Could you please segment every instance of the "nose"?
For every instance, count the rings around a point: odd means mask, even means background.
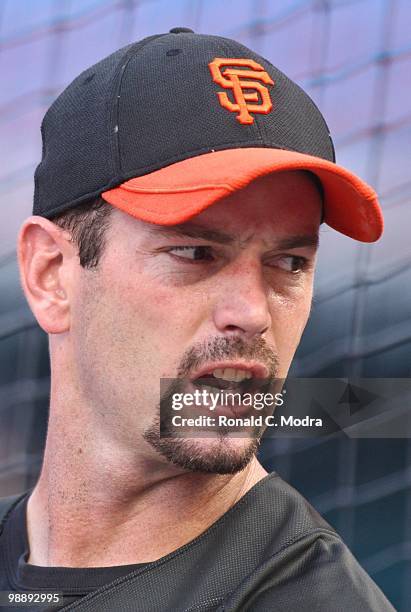
[[[265,286],[260,264],[256,263],[244,264],[228,270],[224,279],[220,279],[218,298],[214,306],[213,318],[216,328],[223,334],[234,334],[239,335],[248,340],[265,333],[271,327],[272,319],[269,304],[268,288]]]

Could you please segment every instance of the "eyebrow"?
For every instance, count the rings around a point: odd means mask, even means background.
[[[148,231],[154,235],[163,235],[166,237],[187,238],[185,237],[201,239],[225,245],[233,244],[239,241],[237,237],[220,230],[211,229],[198,224],[192,223],[188,224],[184,223],[171,226],[160,226],[150,227]],[[280,239],[275,242],[275,247],[281,249],[289,249],[305,247],[309,247],[318,248],[319,242],[318,232],[313,234],[289,235]],[[251,237],[245,241],[241,241],[241,244],[246,244]]]

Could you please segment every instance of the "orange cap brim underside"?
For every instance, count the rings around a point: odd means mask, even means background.
[[[321,158],[285,150],[268,148],[238,148],[217,151],[192,157],[165,167],[145,175],[130,179],[117,187],[102,193],[103,199],[125,212],[148,223],[163,225],[174,225],[188,220],[222,198],[247,185],[254,179],[273,172],[297,170],[310,170],[321,180],[324,192],[324,221],[335,230],[362,242],[375,242],[383,233],[383,217],[376,193],[369,185],[344,168]]]

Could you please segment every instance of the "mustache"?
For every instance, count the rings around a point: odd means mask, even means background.
[[[264,364],[267,368],[269,373],[269,379],[274,379],[278,373],[279,365],[279,359],[277,353],[267,345],[266,341],[260,336],[250,343],[238,336],[232,338],[228,337],[217,337],[211,341],[199,343],[190,348],[184,355],[177,372],[177,378],[183,378],[188,377],[193,370],[196,370],[209,361],[232,360],[238,359],[247,360],[254,360]]]

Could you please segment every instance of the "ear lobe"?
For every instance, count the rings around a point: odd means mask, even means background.
[[[69,329],[69,302],[67,297],[66,274],[70,250],[69,242],[60,228],[47,219],[37,216],[31,216],[24,222],[19,232],[17,249],[20,272],[20,278],[23,290],[30,307],[40,326],[48,333],[63,333]]]

